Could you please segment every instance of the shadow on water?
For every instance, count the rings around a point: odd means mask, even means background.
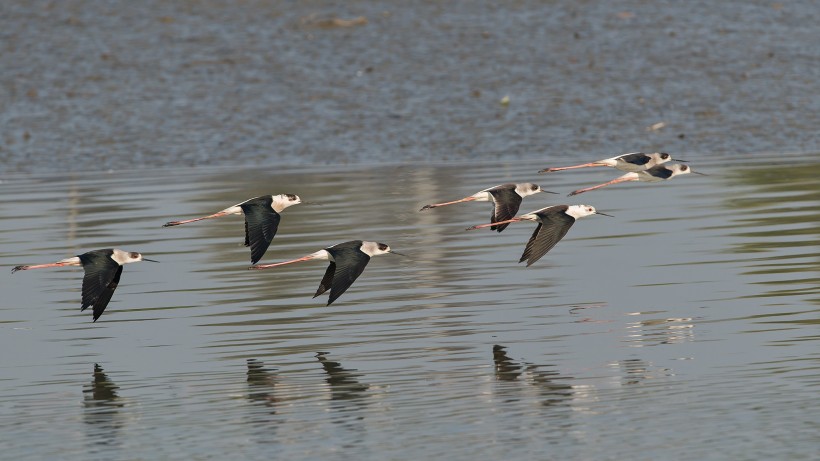
[[[119,445],[118,436],[124,423],[119,412],[125,404],[116,391],[120,388],[114,384],[99,365],[95,363],[93,371],[93,378],[90,385],[83,390],[84,420],[87,425],[89,440],[96,445]]]

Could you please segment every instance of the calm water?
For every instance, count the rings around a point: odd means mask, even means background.
[[[503,181],[532,180],[561,193],[616,177],[610,168],[536,176],[536,170],[578,160],[564,157],[545,162],[274,171],[222,169],[169,170],[67,178],[44,176],[11,178],[0,184],[0,267],[49,262],[93,249],[113,246],[141,252],[162,262],[127,265],[113,300],[97,324],[79,310],[81,269],[53,269],[0,275],[0,413],[0,449],[9,459],[173,459],[275,456],[285,459],[527,459],[814,459],[820,426],[818,332],[820,253],[818,242],[820,155],[776,159],[789,168],[772,168],[771,158],[751,159],[730,168],[693,153],[687,159],[710,177],[684,176],[660,185],[627,184],[570,198],[540,194],[525,200],[523,212],[554,203],[588,203],[616,216],[580,219],[554,250],[529,269],[516,263],[534,225],[515,223],[502,233],[463,230],[490,217],[487,203],[470,203],[418,213],[421,204],[459,198]],[[263,261],[288,260],[349,239],[378,240],[411,257],[374,257],[362,276],[332,307],[311,297],[326,267],[321,261],[265,271],[249,271],[240,216],[162,229],[165,221],[208,214],[252,196],[290,191],[324,206],[297,206],[284,211],[279,233]]]

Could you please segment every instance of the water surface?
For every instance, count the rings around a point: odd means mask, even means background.
[[[12,458],[178,459],[271,456],[293,459],[525,458],[537,454],[557,459],[809,459],[817,453],[818,320],[820,257],[818,238],[820,157],[758,157],[728,167],[703,155],[688,159],[709,177],[689,175],[656,185],[625,184],[567,199],[568,191],[614,178],[618,172],[604,168],[537,176],[536,170],[578,160],[564,157],[550,162],[286,169],[175,169],[93,175],[17,177],[0,184],[0,266],[51,262],[92,249],[114,247],[141,252],[162,262],[127,265],[113,300],[98,322],[79,310],[81,269],[38,270],[0,276],[0,346],[5,351],[0,362],[0,448]],[[294,258],[352,238],[384,242],[411,257],[375,256],[359,279],[331,308],[313,295],[326,266],[317,261],[264,271],[249,271],[241,216],[162,228],[165,221],[206,215],[253,196],[287,191],[324,205],[288,208],[264,263]],[[502,233],[463,230],[490,218],[487,203],[471,203],[419,212],[423,204],[459,198],[501,182],[530,180],[563,195],[538,194],[525,200],[522,212],[557,203],[587,203],[616,217],[584,217],[546,257],[528,268],[516,263],[534,227],[531,223],[514,224]]]

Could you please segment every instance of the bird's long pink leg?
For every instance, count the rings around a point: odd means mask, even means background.
[[[491,226],[495,226],[508,223],[517,222],[523,220],[523,218],[513,218],[511,219],[493,223],[477,225],[469,227],[465,230],[471,230],[489,227]]]
[[[582,168],[589,167],[607,166],[606,164],[598,162],[593,162],[574,166],[560,167],[546,168],[539,171],[538,173],[543,173],[560,171],[565,170]]]
[[[459,200],[448,202],[436,204],[429,204],[422,207],[419,211],[423,211],[424,210],[442,206],[465,202],[472,201],[476,200],[476,197],[471,196]]]
[[[316,259],[316,254],[312,254],[303,257],[288,261],[277,263],[261,265],[257,265],[248,267],[248,269],[265,269],[294,263]]]
[[[198,221],[206,219],[221,217],[230,214],[225,211],[220,211],[220,212],[210,215],[198,218],[191,219],[187,220],[175,221],[168,222],[163,225],[163,227],[169,227]]]
[[[580,194],[589,191],[601,188],[606,186],[629,181],[635,181],[639,179],[635,176],[626,175],[605,183],[590,187],[573,191],[567,196],[572,196]]]
[[[38,269],[44,268],[55,267],[72,266],[79,265],[78,263],[61,261],[59,262],[51,263],[47,264],[35,265],[22,265],[14,267],[11,271],[13,273],[17,271],[23,270]]]

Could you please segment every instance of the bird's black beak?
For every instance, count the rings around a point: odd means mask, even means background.
[[[321,206],[323,204],[319,203],[310,201],[301,201],[300,204],[313,205],[317,205]]]
[[[676,159],[678,158],[674,159],[674,161],[679,162],[688,163],[688,161],[680,159]]]
[[[704,173],[693,171],[690,172],[692,173],[704,176],[709,176],[709,175]]]
[[[146,258],[143,257],[142,261],[146,261],[158,263],[160,262],[158,261]]]
[[[548,191],[541,189],[541,192],[552,194],[558,194],[560,193],[549,191]]]
[[[405,257],[408,257],[408,255],[391,250],[388,253],[397,255]]]
[[[596,214],[601,215],[609,217],[613,217],[615,216],[604,213],[596,211],[595,215]]]

